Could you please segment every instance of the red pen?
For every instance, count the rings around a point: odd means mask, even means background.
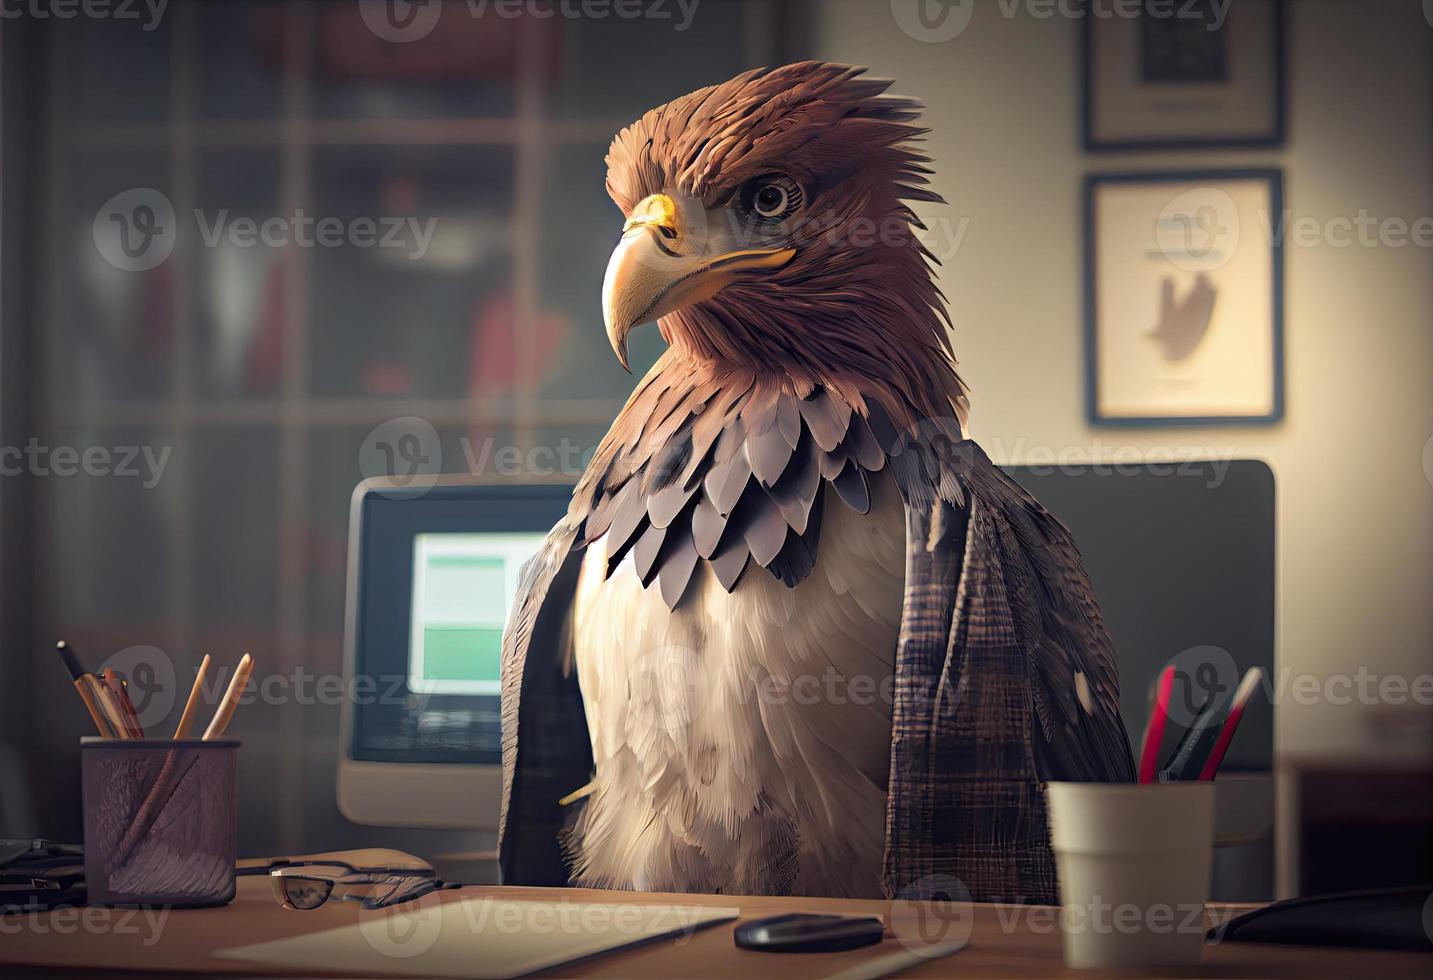
[[[1204,765],[1198,778],[1202,780],[1213,780],[1222,762],[1245,710],[1247,704],[1263,675],[1261,668],[1252,666],[1245,674],[1235,692],[1230,709],[1211,752]]]
[[[1172,693],[1175,670],[1173,664],[1165,667],[1159,676],[1155,698],[1150,717],[1143,734],[1140,755],[1139,783],[1154,783],[1158,769],[1158,758],[1168,713],[1168,708]]]

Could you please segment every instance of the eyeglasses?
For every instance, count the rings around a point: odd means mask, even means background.
[[[270,883],[276,900],[287,909],[308,911],[321,907],[333,896],[342,901],[357,901],[367,910],[381,909],[419,898],[434,891],[458,886],[440,881],[432,869],[384,868],[360,868],[341,862],[302,862],[269,869]]]

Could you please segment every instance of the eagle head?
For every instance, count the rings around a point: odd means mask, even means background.
[[[616,135],[607,156],[607,190],[624,215],[621,237],[608,263],[603,286],[603,309],[608,338],[625,368],[627,335],[638,324],[656,320],[668,344],[696,357],[761,367],[774,364],[794,373],[829,375],[834,365],[890,371],[890,357],[905,361],[913,350],[949,356],[946,311],[926,260],[933,259],[914,233],[923,227],[905,201],[943,201],[926,187],[927,158],[911,144],[926,131],[914,125],[919,103],[884,94],[891,82],[865,76],[863,68],[807,61],[774,69],[756,69],[653,109]]]

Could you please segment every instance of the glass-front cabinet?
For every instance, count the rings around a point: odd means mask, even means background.
[[[241,850],[258,854],[376,840],[338,816],[332,790],[338,703],[310,678],[339,673],[348,498],[355,483],[385,466],[363,447],[378,427],[419,426],[429,439],[423,465],[470,473],[499,458],[582,461],[662,345],[653,329],[633,338],[633,375],[625,374],[608,349],[600,314],[600,281],[620,220],[604,189],[604,151],[614,132],[650,106],[777,58],[780,3],[702,0],[684,29],[675,3],[666,18],[585,17],[581,5],[547,5],[553,16],[502,16],[496,3],[241,2],[171,2],[161,20],[57,19],[44,24],[44,212],[38,433],[49,445],[106,448],[112,463],[46,486],[39,539],[56,545],[37,558],[47,606],[36,611],[38,637],[64,637],[97,660],[136,644],[163,649],[184,691],[203,652],[231,665],[245,649],[288,690],[245,706],[245,770],[273,776],[246,780]],[[375,22],[375,11],[402,9],[412,16]],[[59,729],[41,734],[45,745],[71,742]],[[421,32],[434,10],[443,29]]]

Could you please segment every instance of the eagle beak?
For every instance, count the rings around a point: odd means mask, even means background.
[[[711,297],[744,273],[781,268],[796,254],[790,247],[742,248],[723,208],[705,210],[699,201],[681,197],[680,202],[665,194],[654,194],[640,201],[624,224],[622,236],[608,263],[603,286],[603,311],[608,338],[622,366],[629,371],[627,336],[633,327]]]

